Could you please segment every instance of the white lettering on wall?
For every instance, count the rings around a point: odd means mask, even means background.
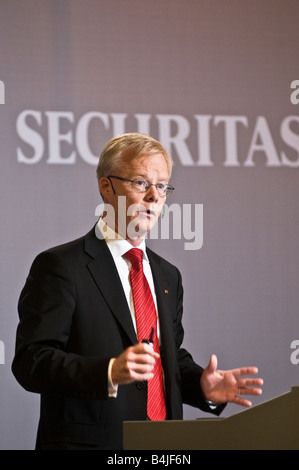
[[[194,115],[192,121],[181,115],[157,114],[136,114],[132,117],[125,113],[104,113],[97,111],[91,111],[84,114],[76,121],[74,113],[67,111],[41,111],[28,109],[23,111],[18,115],[16,123],[17,134],[21,141],[17,149],[17,162],[27,164],[38,164],[43,158],[48,164],[73,165],[80,158],[87,164],[96,165],[103,146],[110,137],[132,131],[132,118],[135,122],[135,131],[151,134],[151,125],[157,127],[158,138],[174,158],[174,162],[187,167],[212,167],[221,160],[223,167],[255,167],[258,162],[268,167],[299,167],[299,117],[295,115],[287,116],[281,122],[279,131],[272,132],[269,124],[265,116],[259,116],[251,123],[247,116],[209,115]],[[245,150],[240,151],[240,131],[244,141],[244,132],[249,143]],[[96,136],[98,152],[92,149],[92,128]],[[217,138],[218,148],[220,140],[222,151],[217,148],[217,156],[213,155],[213,144]],[[102,137],[104,142],[97,143]],[[127,122],[130,118],[130,130]],[[103,139],[103,133],[109,135]]]
[[[273,141],[272,135],[265,117],[259,116],[257,119],[246,160],[243,166],[254,166],[253,157],[256,152],[261,152],[265,155],[267,163],[266,165],[270,167],[274,167],[281,166],[281,163]]]
[[[3,81],[1,79],[0,81],[0,104],[5,104],[5,86]]]
[[[42,123],[42,113],[37,111],[31,110],[25,110],[20,113],[17,119],[16,127],[18,136],[27,144],[31,147],[33,151],[26,155],[20,147],[17,148],[17,159],[19,163],[33,164],[37,163],[42,159],[44,152],[44,140],[38,131],[32,128],[31,126],[35,126],[35,121],[39,127]],[[27,122],[27,117],[29,122]]]
[[[286,166],[295,167],[299,167],[299,135],[292,131],[291,127],[290,127],[293,122],[299,124],[299,116],[288,116],[282,121],[280,130],[281,132],[282,140],[291,148],[296,152],[298,156],[297,160],[289,160],[285,152],[281,152],[282,164]]]
[[[5,347],[4,342],[0,340],[0,364],[5,364]]]
[[[291,353],[290,359],[292,364],[296,365],[299,364],[299,340],[293,340],[291,344],[290,348],[295,350]]]
[[[186,140],[190,134],[190,125],[188,121],[185,117],[177,115],[157,115],[158,122],[159,126],[159,138],[169,153],[172,154],[173,148],[176,150],[177,154],[182,165],[187,166],[194,166],[194,162],[191,154],[187,145]],[[176,126],[177,132],[172,136],[171,129],[174,124]]]
[[[249,122],[245,116],[216,116],[214,120],[214,124],[217,125],[223,122],[225,131],[225,141],[226,155],[225,159],[224,166],[240,166],[240,163],[238,159],[237,143],[237,124],[240,123],[247,127]]]
[[[291,83],[291,88],[296,90],[291,93],[290,100],[292,104],[297,105],[299,102],[299,80],[293,80]]]
[[[52,164],[74,164],[76,160],[76,151],[67,151],[65,158],[62,155],[62,144],[65,142],[67,145],[67,149],[72,148],[73,140],[73,136],[70,124],[74,123],[74,117],[73,113],[69,112],[57,112],[49,111],[44,113],[48,119],[48,156],[47,163]],[[66,132],[62,132],[63,120],[65,125],[69,124],[70,129]]]

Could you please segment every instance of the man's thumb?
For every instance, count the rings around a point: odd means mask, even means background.
[[[215,354],[212,354],[210,358],[210,359],[207,369],[208,367],[209,372],[212,373],[216,371],[217,369],[218,362],[217,357]]]

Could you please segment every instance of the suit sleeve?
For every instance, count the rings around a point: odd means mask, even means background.
[[[97,398],[106,399],[108,394],[107,375],[107,369],[110,358],[86,357],[67,351],[72,328],[72,321],[75,310],[76,294],[74,282],[63,261],[58,254],[48,251],[39,255],[34,261],[19,300],[18,307],[20,320],[17,330],[15,356],[12,365],[12,370],[19,383],[28,391],[44,394],[66,395],[74,397]]]

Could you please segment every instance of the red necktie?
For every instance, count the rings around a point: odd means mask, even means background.
[[[130,260],[132,265],[130,275],[136,319],[137,330],[137,334],[139,341],[146,340],[150,338],[152,328],[154,327],[153,347],[156,352],[160,354],[159,345],[157,335],[157,314],[151,291],[145,275],[144,275],[142,262],[143,258],[143,251],[137,248],[133,248],[124,255]],[[148,383],[147,415],[150,420],[165,420],[166,416],[166,412],[164,392],[163,377],[161,359],[159,358],[155,363],[153,372],[154,376]]]

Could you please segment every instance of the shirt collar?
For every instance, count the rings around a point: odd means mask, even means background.
[[[128,251],[133,248],[131,244],[117,233],[100,217],[97,226],[100,231],[110,250],[114,258],[115,257],[120,257],[124,255]],[[141,244],[137,247],[143,251],[143,259],[149,262],[148,257],[146,251],[146,247],[145,240],[142,240]]]

